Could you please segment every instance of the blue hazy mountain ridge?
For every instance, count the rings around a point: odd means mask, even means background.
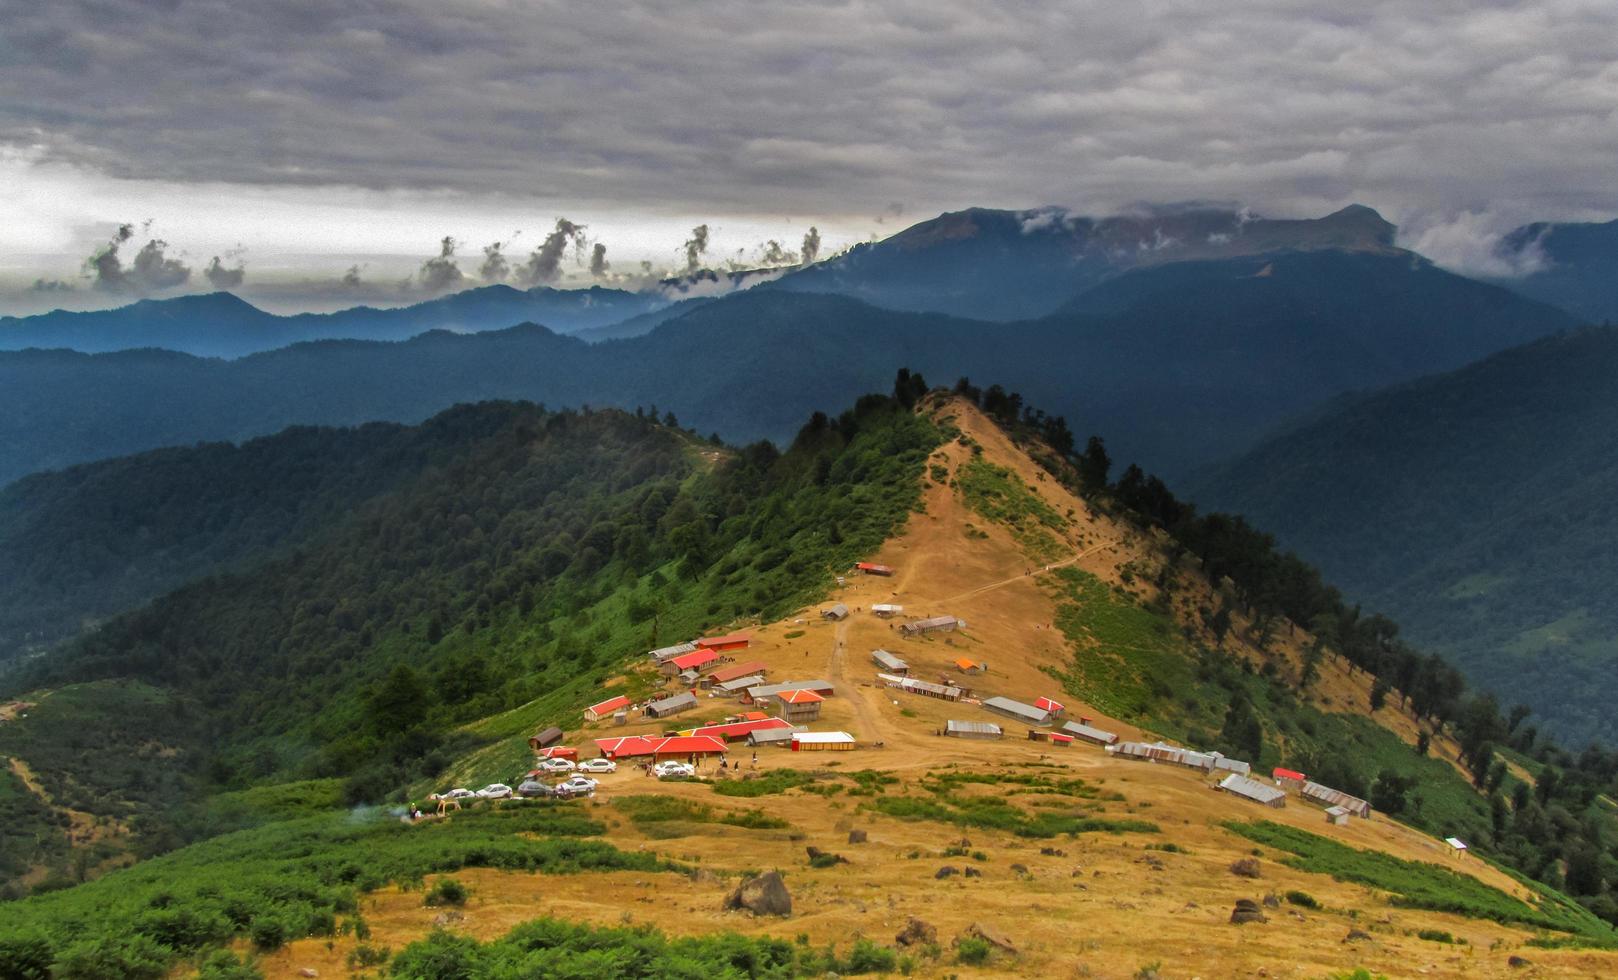
[[[1618,323],[1618,220],[1601,223],[1536,223],[1522,226],[1503,238],[1498,250],[1508,261],[1534,269],[1526,275],[1498,282],[1534,299],[1557,305],[1594,323]]]
[[[401,342],[319,341],[224,361],[151,350],[99,354],[47,351],[0,352],[0,484],[33,472],[170,445],[251,438],[297,424],[351,425],[374,420],[417,422],[456,402],[522,398],[557,406],[656,405],[691,425],[739,441],[789,438],[804,417],[884,387],[900,365],[948,382],[961,376],[997,381],[1071,420],[1075,431],[1104,433],[1116,455],[1171,476],[1239,452],[1280,423],[1345,391],[1378,387],[1445,370],[1577,323],[1560,311],[1438,269],[1408,253],[1321,249],[1138,268],[1079,294],[1059,314],[1000,324],[933,313],[900,313],[841,296],[755,288],[701,305],[641,336],[592,344],[534,325],[470,334],[435,331]]]
[[[1322,570],[1351,597],[1396,618],[1416,645],[1446,655],[1505,701],[1528,703],[1567,744],[1618,740],[1618,722],[1610,708],[1618,692],[1618,554],[1611,546],[1618,528],[1618,383],[1618,328],[1588,327],[1514,348],[1459,370],[1366,395],[1346,397],[1253,450],[1188,480],[1188,493],[1203,507],[1241,513]]]
[[[492,284],[397,308],[356,307],[327,314],[276,315],[262,310],[228,292],[142,300],[114,309],[80,312],[59,310],[34,316],[0,318],[0,349],[61,348],[93,353],[142,348],[159,348],[203,356],[232,358],[312,340],[331,339],[403,340],[434,329],[470,332],[504,328],[525,321],[544,322],[561,334],[596,328],[637,317],[669,304],[660,291],[633,292],[596,286],[585,289],[532,288],[527,290]]]
[[[1296,220],[1254,218],[1241,210],[1204,206],[1160,207],[1101,219],[1078,216],[1056,207],[1019,211],[974,208],[939,215],[881,241],[858,245],[844,254],[788,274],[763,288],[842,294],[889,309],[938,312],[995,321],[1037,318],[1052,313],[1082,290],[1129,270],[1175,262],[1230,258],[1287,250],[1335,249],[1395,254],[1394,227],[1369,207],[1353,205],[1321,218]]]

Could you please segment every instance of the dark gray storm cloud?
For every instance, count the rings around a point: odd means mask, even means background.
[[[817,227],[811,226],[803,239],[801,254],[803,263],[807,265],[817,261],[821,247],[821,237]]]
[[[687,273],[694,273],[702,267],[702,259],[708,249],[710,234],[709,224],[704,223],[693,228],[690,236],[684,244],[683,248],[685,255]]]
[[[500,242],[495,242],[483,247],[484,259],[479,268],[479,276],[486,283],[502,283],[510,276],[510,265],[503,252],[506,243]]]
[[[610,264],[606,257],[606,244],[597,241],[593,246],[589,267],[590,274],[595,278],[604,278],[609,274]]]
[[[212,287],[219,290],[235,289],[241,286],[245,278],[245,265],[235,256],[235,265],[227,267],[221,257],[215,255],[204,270],[204,276]]]
[[[576,256],[584,246],[585,226],[559,216],[553,229],[516,272],[518,281],[527,286],[551,284],[559,280],[562,274],[561,264],[569,248],[573,249]]]
[[[422,289],[430,293],[440,293],[453,290],[463,285],[466,277],[459,268],[455,255],[459,243],[451,236],[446,236],[441,240],[439,254],[424,261],[416,276],[417,281]]]
[[[123,249],[136,237],[134,225],[122,223],[104,245],[96,249],[84,264],[85,273],[94,287],[112,293],[149,294],[182,286],[190,280],[192,270],[180,259],[168,255],[168,242],[153,237],[140,247],[131,261],[125,263]]]
[[[1023,207],[1050,201],[1100,213],[1139,200],[1240,199],[1268,212],[1308,213],[1358,198],[1402,217],[1423,209],[1553,216],[1613,204],[1618,4],[1585,0],[1437,0],[1431,3],[1286,0],[984,3],[948,0],[814,4],[716,0],[695,16],[682,4],[631,1],[604,17],[589,4],[331,0],[246,5],[220,0],[111,5],[101,0],[0,0],[0,145],[115,175],[176,181],[431,189],[564,201],[585,211],[603,203],[696,215],[881,215],[897,200],[913,215],[969,204]]]

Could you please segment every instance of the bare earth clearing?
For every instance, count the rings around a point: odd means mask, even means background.
[[[1480,860],[1455,861],[1440,842],[1384,817],[1330,828],[1318,809],[1295,799],[1276,811],[1210,790],[1211,779],[1188,769],[1113,759],[1091,745],[1059,749],[1024,739],[1027,727],[977,708],[894,692],[876,686],[869,652],[879,646],[905,659],[918,679],[952,676],[978,691],[1028,701],[1046,695],[1128,739],[1144,733],[1068,698],[1044,667],[1068,667],[1073,659],[1040,571],[1007,530],[970,511],[952,487],[929,482],[922,512],[872,559],[897,568],[894,578],[852,575],[827,603],[752,630],[754,644],[738,658],[767,662],[770,682],[824,677],[836,686],[814,730],[848,730],[861,740],[854,753],[802,753],[760,748],[757,767],[824,770],[843,791],[824,796],[801,789],[744,800],[716,794],[707,784],[662,784],[627,766],[605,778],[596,799],[574,804],[611,827],[606,839],[626,850],[650,851],[700,870],[694,875],[625,873],[542,876],[471,870],[456,875],[473,894],[459,914],[424,907],[421,891],[383,890],[362,901],[375,944],[399,948],[429,931],[436,922],[480,938],[496,938],[523,920],[546,915],[604,925],[649,924],[679,936],[731,930],[844,946],[858,934],[889,945],[911,915],[937,926],[943,957],[918,963],[918,974],[1129,977],[1155,963],[1163,977],[1320,977],[1361,966],[1392,977],[1593,976],[1618,974],[1618,954],[1523,947],[1532,932],[1459,916],[1394,908],[1375,890],[1291,869],[1265,848],[1258,881],[1234,876],[1227,869],[1255,848],[1219,825],[1226,820],[1271,819],[1362,848],[1447,865],[1516,896],[1527,892]],[[1150,820],[1160,833],[1088,834],[1039,840],[929,821],[907,821],[861,809],[873,800],[836,774],[871,769],[896,777],[883,796],[926,795],[917,785],[929,772],[965,771],[1083,779],[1102,794],[1090,800],[1020,794],[1017,806],[1083,807],[1097,817]],[[1125,563],[1154,559],[1153,540],[1091,510],[1048,477],[975,409],[953,401],[940,411],[983,448],[984,459],[1012,469],[1068,522],[1065,560],[1113,584]],[[614,798],[651,792],[686,798],[724,812],[756,809],[788,823],[787,829],[756,830],[712,823],[633,825],[613,804]],[[741,871],[782,869],[795,904],[792,918],[765,920],[720,910]],[[354,939],[299,941],[263,960],[271,976],[342,976]],[[973,922],[1007,937],[1020,951],[980,969],[952,964],[948,944]],[[1326,710],[1364,710],[1370,679],[1327,663],[1315,696]],[[1227,921],[1236,899],[1309,892],[1323,908],[1267,907],[1268,922],[1236,926]],[[913,640],[900,638],[897,621],[935,614],[960,616],[968,630]],[[995,720],[1007,731],[1002,741],[959,741],[934,734],[950,719]],[[626,727],[570,727],[567,742],[594,756],[592,737],[659,731],[662,725],[636,720]],[[734,702],[714,699],[670,722],[683,729],[737,710]],[[1416,724],[1390,705],[1376,719],[1413,742]],[[803,849],[811,845],[845,856],[848,863],[812,870]],[[972,452],[952,441],[934,457],[953,473]],[[824,623],[817,612],[836,600],[856,611],[844,623]],[[986,675],[963,678],[952,664],[961,655],[989,663]],[[1274,645],[1294,664],[1309,638],[1300,631]],[[902,602],[906,615],[890,622],[868,612],[876,602]],[[1452,946],[1419,939],[1421,929],[1444,930],[1469,944]],[[981,877],[934,878],[943,865],[980,871]],[[747,769],[753,751],[738,742],[730,754]],[[1006,792],[1007,785],[972,785],[965,794]],[[1182,585],[1175,600],[1194,607],[1194,589]],[[1434,740],[1434,752],[1454,759],[1454,745]],[[847,843],[851,828],[868,831],[867,843]],[[1532,962],[1524,968],[1507,966],[1513,953]],[[944,856],[965,837],[967,855]],[[1180,852],[1146,849],[1171,842]],[[1351,929],[1370,938],[1344,941]]]

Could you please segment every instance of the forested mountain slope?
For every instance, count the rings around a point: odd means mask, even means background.
[[[490,404],[452,409],[429,427],[458,434],[432,461],[290,550],[249,568],[197,580],[8,675],[3,690],[37,702],[26,724],[0,724],[0,753],[34,761],[47,795],[127,828],[136,849],[155,850],[203,829],[193,806],[208,792],[294,777],[351,777],[358,799],[380,798],[480,742],[450,731],[462,722],[549,697],[573,698],[636,649],[741,617],[777,614],[825,586],[827,569],[844,567],[890,534],[917,497],[922,460],[938,436],[930,424],[885,398],[873,397],[836,419],[815,416],[784,455],[767,444],[736,451],[709,445],[669,425],[621,412],[550,412],[524,404]],[[297,461],[305,441],[287,438],[260,446],[270,466]],[[8,861],[23,860],[41,840],[27,835],[5,839]],[[393,461],[381,453],[352,460],[388,474]],[[200,466],[218,454],[195,449]]]
[[[931,313],[899,313],[836,296],[757,289],[700,306],[640,337],[591,345],[532,326],[472,335],[428,334],[400,344],[322,341],[221,363],[151,350],[95,355],[43,350],[0,354],[0,483],[34,471],[167,445],[262,435],[295,424],[353,424],[376,419],[416,422],[460,400],[529,399],[552,405],[655,405],[694,427],[735,441],[786,440],[808,412],[834,410],[869,390],[883,388],[901,364],[935,377],[993,376],[1035,402],[1106,433],[1118,454],[1170,474],[1235,453],[1285,419],[1347,389],[1378,386],[1445,369],[1574,323],[1560,312],[1398,255],[1327,249],[1142,269],[1080,297],[1070,311],[1037,320],[994,324]]]
[[[115,625],[124,639],[75,648],[64,671],[151,673],[161,661],[129,643],[177,650],[169,705],[209,729],[221,704],[236,728],[216,733],[221,764],[168,784],[171,793],[216,791],[197,813],[162,814],[177,835],[247,827],[99,879],[6,905],[0,956],[64,973],[156,975],[209,962],[207,975],[225,974],[221,945],[274,978],[383,967],[397,976],[535,974],[560,960],[598,972],[628,962],[641,974],[787,976],[905,971],[1000,975],[1334,973],[1420,966],[1434,977],[1512,976],[1523,958],[1547,976],[1610,973],[1612,929],[1565,895],[1480,859],[1457,862],[1434,835],[1462,833],[1479,852],[1574,891],[1592,909],[1618,916],[1604,892],[1610,819],[1596,799],[1618,757],[1573,766],[1552,752],[1509,775],[1490,740],[1508,728],[1488,701],[1467,697],[1445,666],[1400,645],[1391,624],[1356,615],[1309,570],[1236,521],[1192,513],[1138,469],[1113,474],[1098,443],[1071,453],[1067,426],[1001,389],[934,391],[905,373],[891,398],[869,398],[840,419],[813,419],[786,454],[721,448],[615,413],[549,415],[509,405],[516,422],[428,484],[392,495],[405,510],[363,507],[355,537],[331,538],[330,558],[274,562],[227,588],[204,582]],[[681,683],[655,674],[643,650],[705,627],[743,627],[771,677],[825,677],[834,688],[813,728],[854,732],[859,747],[834,756],[732,746],[730,767],[681,784],[647,778],[624,763],[589,801],[484,803],[411,824],[354,802],[510,777],[532,763],[526,736],[559,723],[571,746],[671,725],[635,712],[625,726],[579,721],[604,688],[638,699]],[[1025,726],[971,703],[932,699],[875,684],[867,651],[879,646],[905,658],[917,678],[948,672],[982,696],[1059,697],[1068,712],[1123,735],[1222,749],[1263,769],[1277,761],[1372,798],[1375,816],[1332,827],[1298,797],[1273,810],[1209,788],[1217,774],[1023,738]],[[305,596],[270,644],[244,641],[270,664],[233,689],[201,648],[249,653],[222,624],[271,624],[253,611],[276,589],[356,596],[350,611],[364,617],[375,598],[322,566],[347,562],[412,604],[417,585],[476,586],[433,644],[429,603],[406,638],[347,643]],[[601,520],[580,538],[547,539],[537,522],[566,517],[587,482],[624,542],[643,530],[655,557],[637,563],[633,546],[585,563]],[[565,553],[567,569],[530,589],[534,602],[480,604],[534,538]],[[724,900],[744,875],[778,867],[795,899],[789,917],[740,918]],[[114,682],[55,687],[18,725],[0,725],[0,748],[20,757],[45,751],[53,703]],[[878,600],[967,620],[951,633],[906,637],[869,610]],[[997,721],[1008,737],[986,742],[938,737],[956,718]],[[158,752],[133,767],[97,741],[95,773],[154,772]],[[705,699],[677,727],[738,710],[733,702]],[[845,576],[853,556],[891,564],[894,576]],[[1234,900],[1249,900],[1269,921],[1230,922]],[[643,474],[613,464],[622,449],[652,461]],[[320,718],[288,729],[289,701]],[[837,622],[816,615],[835,600],[853,611]],[[937,938],[897,945],[900,928]]]
[[[1618,604],[1613,598],[1618,581],[1618,517],[1610,503],[1618,494],[1618,329],[1588,328],[1501,353],[1468,368],[1344,402],[1192,483],[1195,498],[1206,505],[1242,512],[1322,568],[1352,596],[1397,617],[1417,643],[1450,656],[1483,686],[1532,707],[1558,735],[1576,746],[1591,738],[1618,740],[1618,719],[1610,708],[1618,694]]]
[[[1618,220],[1601,223],[1533,223],[1516,229],[1502,240],[1498,249],[1504,259],[1528,270],[1521,276],[1498,280],[1501,284],[1540,301],[1559,306],[1592,323],[1618,323]]]

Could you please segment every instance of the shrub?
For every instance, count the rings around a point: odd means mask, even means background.
[[[1453,935],[1447,931],[1435,929],[1422,929],[1417,933],[1417,937],[1423,940],[1447,944],[1455,944],[1458,942]]]
[[[291,930],[285,919],[278,913],[269,913],[255,916],[249,925],[248,932],[254,946],[261,951],[270,951],[280,948],[290,937]]]
[[[368,943],[360,943],[348,955],[346,959],[348,967],[351,971],[367,967],[380,966],[388,960],[391,954],[389,947],[383,946],[374,946]]]
[[[207,956],[200,965],[196,980],[263,980],[264,975],[252,961],[244,961],[228,950],[219,949]]]
[[[454,878],[441,878],[425,896],[424,904],[431,907],[444,906],[464,906],[469,894],[467,887]]]
[[[875,943],[868,939],[863,937],[856,939],[851,949],[843,972],[856,975],[866,973],[885,973],[894,971],[897,964],[897,955],[893,950]]]
[[[51,943],[43,932],[35,929],[0,935],[0,977],[22,980],[48,980],[54,953]]]
[[[1310,909],[1320,909],[1320,903],[1312,896],[1305,892],[1297,890],[1287,891],[1285,897],[1290,904]]]
[[[816,854],[810,858],[809,865],[813,868],[821,869],[833,867],[840,863],[840,859],[838,855],[830,853],[821,852]]]
[[[1230,873],[1237,876],[1252,879],[1256,879],[1262,876],[1261,867],[1257,859],[1251,858],[1242,858],[1232,863],[1229,868]]]
[[[956,962],[965,965],[981,965],[988,961],[992,948],[987,941],[978,937],[970,936],[961,938],[956,944]]]
[[[393,959],[390,970],[394,977],[421,978],[433,978],[437,980],[459,980],[479,975],[479,963],[483,958],[481,948],[475,939],[457,935],[441,930],[435,930],[424,939],[411,944],[399,952]]]
[[[58,980],[105,980],[114,976],[126,980],[160,980],[167,975],[170,952],[147,936],[137,934],[119,938],[106,938],[81,942],[68,947],[53,965],[53,976]]]

